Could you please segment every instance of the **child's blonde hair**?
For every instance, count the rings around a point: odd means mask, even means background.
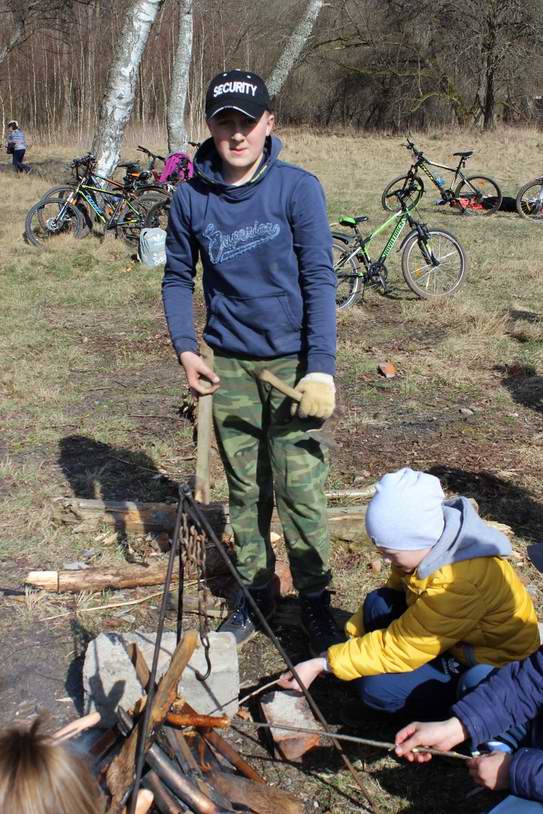
[[[42,723],[38,717],[29,728],[13,727],[0,735],[0,812],[6,814],[103,814],[103,800],[97,784],[84,760],[71,750],[59,744],[40,731]]]

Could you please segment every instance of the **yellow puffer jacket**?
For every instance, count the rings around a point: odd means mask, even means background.
[[[412,671],[448,650],[463,665],[482,663],[498,666],[526,657],[540,646],[536,614],[531,598],[508,562],[498,557],[480,557],[446,565],[424,579],[419,579],[414,572],[407,574],[393,567],[387,587],[405,591],[408,609],[386,629],[364,633],[362,606],[348,621],[345,628],[349,641],[328,648],[328,660],[332,671],[339,679],[350,680],[363,676]]]

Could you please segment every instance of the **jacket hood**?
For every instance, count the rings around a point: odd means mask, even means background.
[[[219,156],[212,138],[208,138],[198,149],[193,160],[196,176],[205,183],[214,187],[229,198],[239,200],[250,196],[255,188],[268,172],[275,162],[283,146],[281,141],[277,137],[269,136],[265,140],[263,157],[258,169],[252,178],[247,182],[241,185],[230,185],[225,183],[222,172],[222,162]]]
[[[418,566],[417,575],[420,579],[425,579],[443,566],[469,559],[484,557],[501,557],[509,555],[512,550],[511,544],[505,535],[496,529],[489,526],[482,520],[468,500],[464,496],[443,502],[443,510],[445,521],[445,526],[441,537]]]

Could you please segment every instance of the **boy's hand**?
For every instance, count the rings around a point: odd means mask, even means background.
[[[187,351],[180,354],[179,359],[184,369],[188,385],[193,395],[197,398],[202,395],[209,395],[215,392],[220,386],[220,379],[205,363],[200,356],[190,351]],[[207,379],[208,383],[201,380]]]
[[[468,762],[468,767],[470,775],[475,783],[491,790],[509,789],[510,766],[512,759],[512,755],[500,751],[479,757],[474,758]]]
[[[411,751],[414,747],[423,746],[434,748],[444,751],[448,751],[468,737],[468,733],[459,719],[454,717],[445,721],[439,722],[414,722],[401,729],[395,736],[396,747],[395,751],[398,756],[403,756],[410,762],[422,763],[431,760],[432,755],[428,753]]]
[[[314,417],[315,418],[326,419],[331,416],[335,408],[335,387],[333,378],[331,375],[323,373],[310,373],[301,379],[294,389],[302,394],[302,398],[299,404],[295,403],[291,406],[291,415],[297,415],[302,418]]]
[[[317,657],[297,664],[295,669],[303,685],[308,689],[313,682],[321,673],[325,672],[324,664],[325,660],[323,657]],[[298,683],[289,670],[283,674],[278,682],[278,686],[284,689],[301,691]]]

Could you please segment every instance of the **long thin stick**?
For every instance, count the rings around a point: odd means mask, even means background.
[[[323,737],[333,738],[359,744],[372,746],[392,751],[396,748],[396,744],[389,742],[384,742],[347,735],[328,732],[317,728],[304,728],[285,725],[272,724],[241,719],[241,723],[257,728],[263,728],[277,730],[283,730],[300,733],[309,734],[318,734]],[[410,751],[427,753],[438,756],[452,758],[466,761],[471,759],[471,756],[467,756],[457,752],[451,751],[442,751],[427,747],[415,747]]]

